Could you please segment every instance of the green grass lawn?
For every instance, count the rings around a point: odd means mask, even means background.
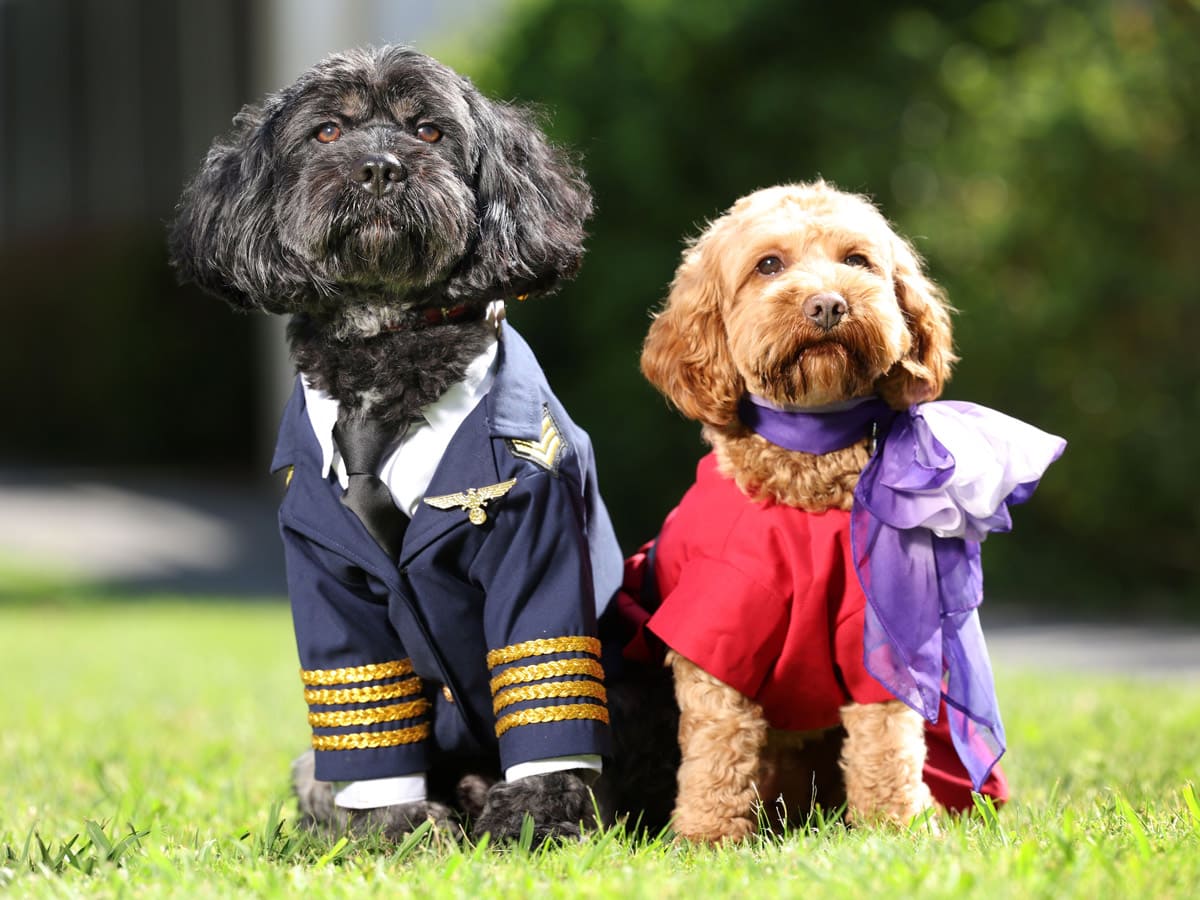
[[[287,608],[272,604],[200,604],[164,601],[0,607],[0,662],[7,676],[0,711],[0,892],[21,896],[371,896],[656,897],[766,896],[1200,897],[1200,805],[1197,794],[1200,729],[1200,686],[999,671],[999,689],[1008,728],[1014,802],[995,815],[941,822],[943,833],[856,831],[828,824],[722,851],[675,845],[665,840],[634,841],[615,831],[573,846],[534,852],[456,846],[426,834],[397,848],[371,841],[317,841],[294,831],[285,778],[290,760],[306,745],[307,731]]]

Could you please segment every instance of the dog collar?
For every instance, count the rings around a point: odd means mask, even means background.
[[[380,331],[387,332],[410,331],[452,323],[458,323],[483,319],[486,313],[486,307],[463,303],[450,307],[427,307],[415,310],[406,315],[383,326]]]
[[[739,420],[746,426],[772,443],[790,450],[814,454],[823,454],[848,447],[885,429],[897,413],[878,397],[859,398],[847,403],[839,403],[817,408],[785,409],[759,396],[748,394],[742,397],[738,407]]]

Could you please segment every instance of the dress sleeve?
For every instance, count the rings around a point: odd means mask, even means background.
[[[649,622],[647,627],[672,649],[748,697],[755,697],[781,654],[788,626],[788,598],[761,583],[757,578],[724,560],[701,557],[687,560],[680,571],[679,578]]]

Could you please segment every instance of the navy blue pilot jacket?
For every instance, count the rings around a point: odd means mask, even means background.
[[[327,781],[374,779],[428,771],[433,754],[498,753],[500,768],[551,757],[611,753],[597,620],[621,583],[622,557],[598,489],[590,438],[572,422],[552,392],[531,350],[511,327],[503,327],[491,390],[457,429],[425,494],[447,509],[421,502],[406,530],[398,561],[389,558],[354,513],[343,506],[336,473],[322,478],[322,454],[308,417],[300,379],[284,413],[272,470],[288,469],[288,486],[279,513],[293,614],[316,757],[316,778]],[[466,495],[473,488],[494,496],[480,504]]]

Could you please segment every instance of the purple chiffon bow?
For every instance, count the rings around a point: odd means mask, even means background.
[[[858,479],[851,516],[851,542],[856,570],[867,600],[864,636],[864,662],[867,670],[895,696],[935,724],[938,719],[941,700],[945,699],[952,741],[978,791],[1005,750],[1005,735],[995,695],[992,671],[977,612],[983,589],[979,542],[990,532],[1011,530],[1008,506],[1028,500],[1045,469],[1062,453],[1066,442],[983,406],[957,402],[935,402],[896,412],[878,398],[821,410],[783,410],[762,399],[747,396],[738,408],[743,422],[772,443],[803,452],[826,453],[875,434],[878,447]],[[961,466],[947,443],[973,456]]]

